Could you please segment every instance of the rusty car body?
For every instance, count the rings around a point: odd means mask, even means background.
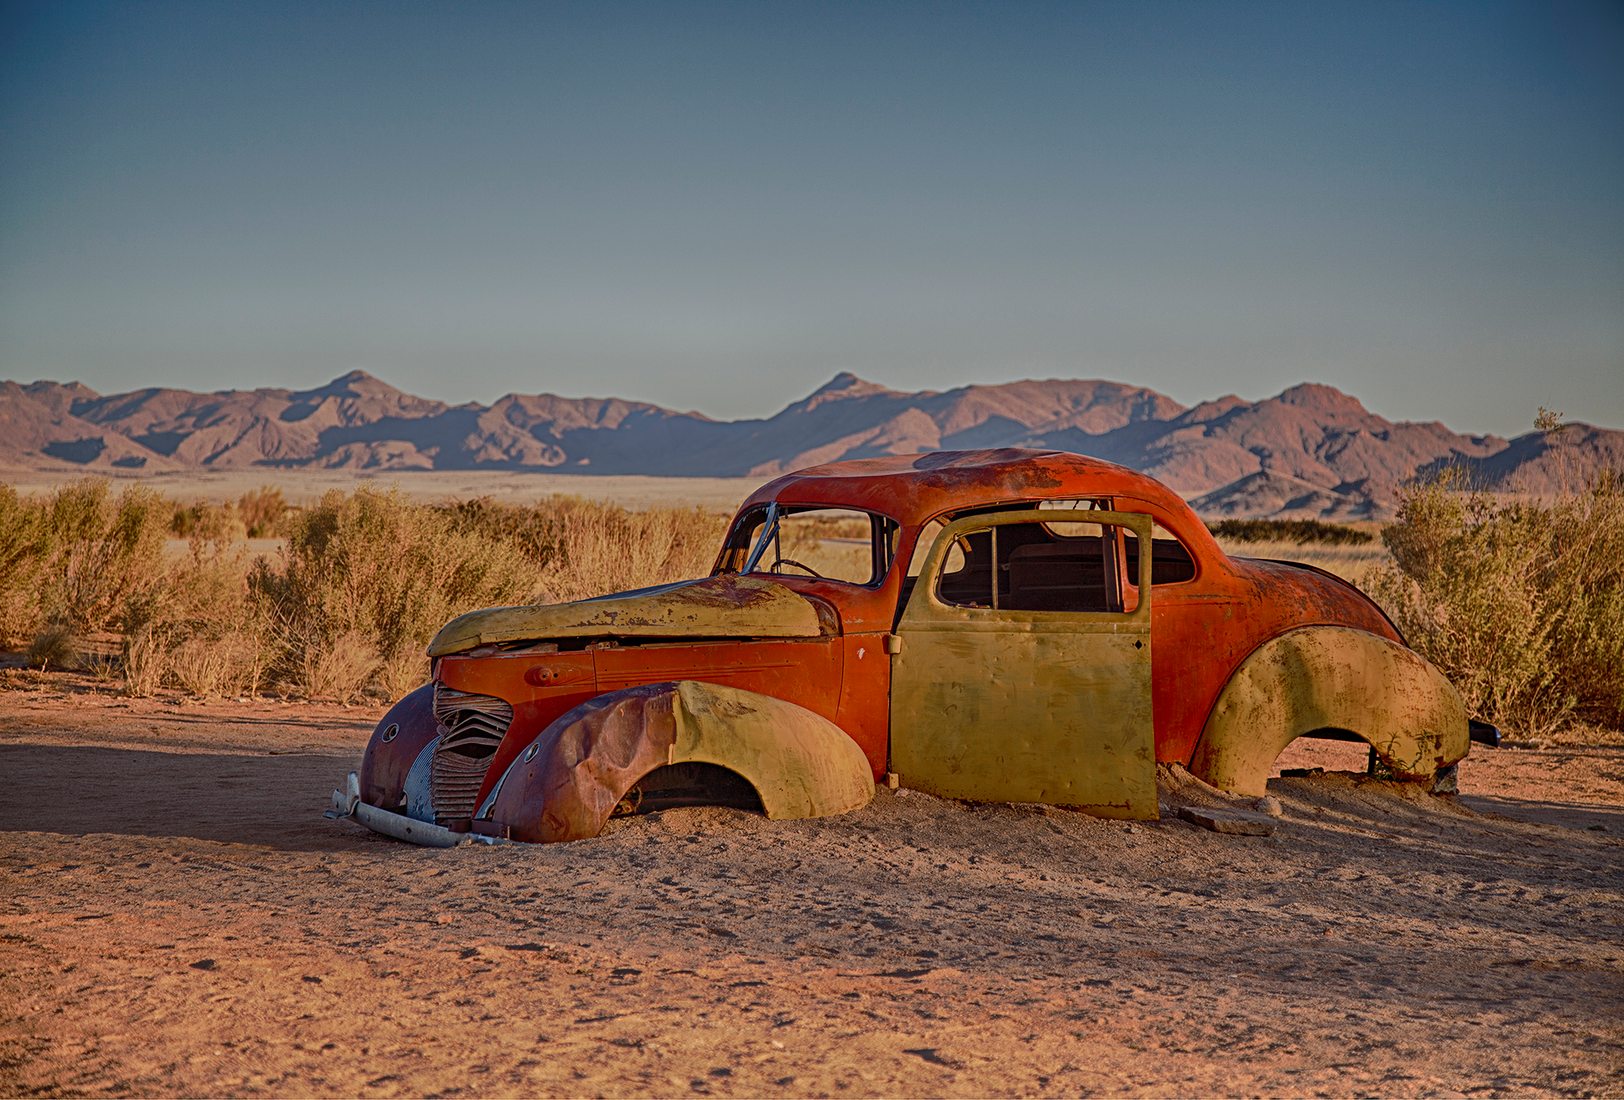
[[[1152,478],[1107,462],[1065,452],[1002,449],[878,457],[805,469],[765,483],[740,507],[709,577],[567,604],[480,610],[454,619],[432,640],[433,681],[399,701],[380,722],[333,810],[389,835],[437,846],[481,839],[545,842],[594,837],[613,814],[709,802],[753,808],[780,819],[839,813],[865,805],[879,781],[959,799],[1052,803],[1116,819],[1157,816],[1156,764],[1177,763],[1224,791],[1260,796],[1278,752],[1303,735],[1363,740],[1392,776],[1430,782],[1467,755],[1470,724],[1459,693],[1404,641],[1378,606],[1349,583],[1306,565],[1229,557],[1182,498]]]

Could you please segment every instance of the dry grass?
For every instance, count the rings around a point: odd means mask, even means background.
[[[1453,492],[1447,482],[1417,487],[1405,495],[1397,520],[1383,532],[1396,565],[1376,575],[1374,590],[1411,642],[1451,678],[1475,711],[1524,736],[1545,737],[1576,720],[1624,729],[1624,483],[1605,475],[1584,489],[1541,502],[1507,502],[1482,494]]]
[[[140,695],[172,688],[199,696],[250,695],[269,690],[321,698],[396,697],[426,678],[425,644],[442,623],[466,610],[503,603],[570,600],[706,574],[727,517],[695,508],[656,507],[642,512],[568,496],[523,506],[484,499],[432,505],[374,489],[329,493],[312,507],[290,509],[275,490],[256,491],[229,505],[178,505],[136,485],[115,496],[105,482],[85,481],[28,497],[0,484],[0,646],[28,649],[31,667],[90,667]],[[1414,644],[1458,684],[1474,711],[1523,736],[1546,736],[1580,722],[1585,729],[1624,727],[1624,487],[1605,479],[1556,499],[1506,501],[1434,485],[1413,489],[1381,544],[1221,540],[1235,555],[1302,560],[1342,576],[1377,596]],[[846,530],[829,530],[792,553],[818,558],[849,553]],[[286,540],[275,555],[251,557],[241,538],[271,532]],[[189,534],[183,553],[164,553],[179,516]]]
[[[1461,691],[1471,711],[1522,738],[1592,743],[1617,741],[1624,726],[1624,482],[1606,474],[1588,484],[1575,480],[1570,491],[1543,499],[1471,492],[1450,478],[1406,490],[1396,519],[1383,529],[1381,545],[1347,545],[1220,539],[1226,552],[1243,556],[1299,560],[1329,570],[1369,592],[1386,610],[1411,644],[1437,665]]]
[[[117,638],[116,656],[95,656],[134,695],[174,689],[198,696],[251,695],[267,689],[345,701],[366,693],[395,698],[427,678],[426,642],[445,621],[467,610],[504,603],[565,600],[706,574],[726,518],[696,509],[657,508],[641,512],[566,496],[528,507],[482,500],[435,506],[374,489],[329,493],[312,507],[289,508],[275,489],[252,491],[233,504],[176,504],[135,485],[114,496],[105,481],[84,481],[32,498],[0,485],[0,646],[27,648],[32,667],[88,667],[84,638]],[[280,534],[285,542],[277,554],[252,558],[242,539]],[[166,543],[179,533],[187,539],[182,552],[165,553]]]
[[[1299,543],[1287,541],[1248,541],[1225,537],[1218,540],[1227,553],[1236,556],[1304,562],[1326,570],[1364,589],[1383,570],[1392,566],[1394,560],[1384,544],[1377,543],[1350,545],[1334,545],[1321,542]]]

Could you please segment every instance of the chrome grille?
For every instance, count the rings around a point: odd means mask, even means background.
[[[491,760],[511,724],[513,713],[510,703],[492,696],[456,691],[436,682],[433,707],[440,731],[431,761],[430,784],[436,823],[443,825],[453,820],[470,818],[475,808],[475,801]]]

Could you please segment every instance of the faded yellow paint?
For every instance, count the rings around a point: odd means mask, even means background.
[[[709,683],[686,681],[678,683],[672,705],[676,730],[668,761],[715,764],[736,772],[755,787],[768,818],[783,819],[818,817],[851,811],[868,804],[874,795],[874,777],[864,752],[845,732],[823,717],[793,703],[765,695]]]
[[[467,613],[446,624],[431,641],[429,655],[435,657],[463,652],[483,644],[592,636],[694,638],[717,637],[754,637],[777,638],[816,637],[827,631],[814,603],[785,586],[751,576],[721,575],[649,591],[560,604],[492,608]]]
[[[1098,816],[1148,819],[1158,816],[1151,703],[1150,554],[1140,554],[1139,590],[1146,595],[1133,612],[1123,614],[996,610],[946,605],[935,597],[935,577],[957,539],[982,528],[1032,521],[1031,511],[976,516],[951,523],[936,539],[897,631],[902,643],[892,662],[891,767],[905,786],[949,797],[995,801],[1036,802],[1076,807]],[[1148,546],[1152,520],[1136,513],[1087,512],[1086,521],[1128,527]]]
[[[1207,721],[1189,770],[1215,787],[1257,797],[1265,794],[1267,777],[1278,754],[1295,738],[1322,729],[1346,730],[1366,740],[1390,769],[1403,778],[1424,779],[1466,756],[1469,746],[1467,715],[1461,696],[1436,668],[1415,652],[1371,633],[1348,627],[1316,626],[1292,630],[1260,646],[1229,679]]]

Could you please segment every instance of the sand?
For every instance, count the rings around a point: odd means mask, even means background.
[[[837,819],[790,823],[708,808],[617,821],[603,838],[571,845],[422,851],[320,816],[331,787],[354,762],[376,711],[273,703],[195,705],[36,689],[0,693],[0,1094],[708,1094],[727,1095],[1284,1094],[1620,1094],[1624,1078],[1624,750],[1473,751],[1457,802],[1342,773],[1273,781],[1284,815],[1272,837],[1221,836],[1175,819],[1125,825],[1047,808],[951,803],[915,793],[881,793],[869,808]],[[1332,744],[1282,763],[1358,766],[1358,750]]]

